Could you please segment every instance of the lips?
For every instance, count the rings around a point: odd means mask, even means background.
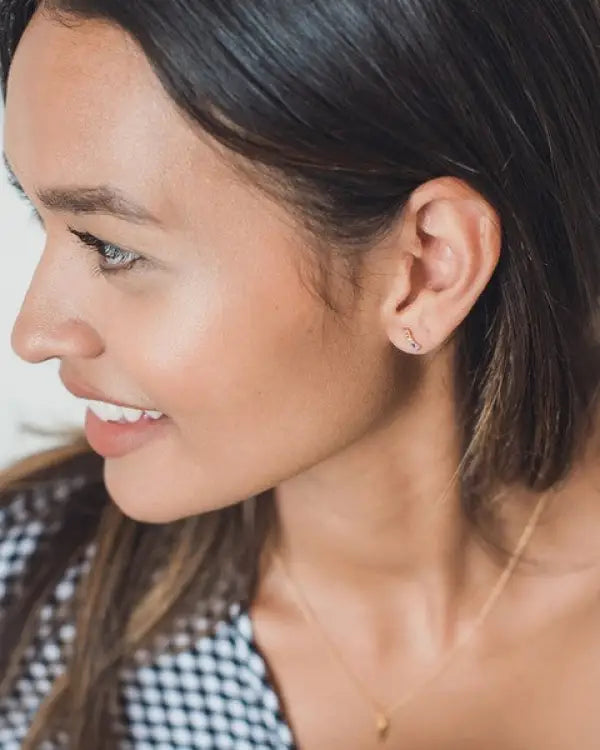
[[[86,413],[85,426],[86,437],[93,450],[106,458],[121,458],[140,449],[145,445],[161,438],[164,439],[169,434],[170,420],[165,417],[158,420],[153,420],[145,416],[135,423],[103,422],[89,408]]]

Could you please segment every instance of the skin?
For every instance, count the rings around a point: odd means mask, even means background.
[[[432,179],[414,191],[396,228],[367,255],[358,303],[340,273],[333,278],[341,316],[332,315],[308,282],[312,269],[307,237],[285,208],[238,176],[221,149],[182,116],[164,92],[139,49],[120,29],[92,20],[67,29],[38,12],[20,44],[10,74],[5,121],[5,154],[43,221],[48,239],[14,328],[12,343],[17,354],[30,363],[59,358],[62,376],[93,385],[114,400],[164,412],[171,419],[162,436],[126,456],[105,461],[105,481],[114,500],[131,518],[160,523],[226,506],[273,486],[280,524],[279,549],[331,639],[374,698],[387,705],[427,678],[479,609],[502,569],[461,514],[454,484],[458,447],[452,388],[453,334],[489,281],[500,256],[500,220],[491,206],[467,185],[451,178]],[[445,673],[394,716],[388,747],[444,750],[596,747],[600,730],[595,704],[600,686],[596,593],[599,581],[593,529],[599,528],[595,450],[592,446],[550,503],[529,547],[545,576],[518,569],[483,627]],[[319,630],[306,624],[279,568],[266,563],[252,612],[257,641],[270,666],[290,722],[303,749],[374,747],[373,717],[369,705],[329,652]],[[159,226],[128,221],[106,214],[76,214],[46,207],[39,195],[48,188],[113,185],[161,220]],[[148,265],[107,277],[93,273],[97,260],[69,231],[71,227],[147,257]],[[500,520],[505,546],[512,549],[539,498],[521,488],[508,488]],[[413,354],[404,334],[408,327],[423,348]]]

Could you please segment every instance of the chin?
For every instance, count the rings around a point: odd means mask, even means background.
[[[159,505],[150,503],[139,496],[135,497],[125,496],[121,493],[113,491],[107,486],[108,493],[112,501],[121,511],[126,516],[132,520],[138,522],[152,524],[161,524],[170,523],[181,519],[185,515],[176,513],[170,508],[163,503]]]
[[[179,507],[168,498],[138,483],[114,464],[114,460],[106,459],[104,467],[104,484],[111,499],[124,515],[137,522],[160,524],[174,522],[189,514],[180,511]]]
[[[197,499],[210,496],[214,498],[215,493],[199,487],[189,492],[188,497],[176,497],[173,492],[172,484],[166,481],[163,487],[157,487],[146,474],[147,483],[134,472],[129,472],[117,462],[107,459],[104,465],[104,482],[110,498],[123,514],[135,521],[152,524],[165,524],[228,507],[240,502],[239,498],[200,505]]]

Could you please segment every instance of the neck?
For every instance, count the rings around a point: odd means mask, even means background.
[[[464,516],[456,477],[460,446],[454,410],[448,401],[420,400],[418,415],[406,414],[373,431],[339,453],[306,472],[278,485],[274,492],[278,521],[275,545],[290,574],[298,581],[322,617],[329,618],[344,610],[362,628],[380,629],[381,623],[406,623],[416,641],[427,642],[427,653],[443,651],[456,636],[456,630],[475,613],[487,591],[493,587],[507,561],[482,544],[479,530]],[[579,556],[581,525],[600,522],[597,511],[588,491],[577,503],[571,502],[569,518],[559,511],[561,503],[554,501],[549,519],[537,527],[525,555],[541,553],[542,559],[572,561]],[[502,545],[512,552],[539,498],[538,494],[517,490],[507,492],[501,515]],[[263,590],[281,596],[283,590],[274,565],[265,570]],[[556,498],[569,495],[574,483],[590,480],[584,468]]]
[[[293,564],[314,567],[321,571],[330,571],[338,580],[351,579],[354,583],[403,579],[412,580],[431,575],[434,571],[446,568],[464,542],[467,526],[459,510],[458,490],[454,481],[456,454],[452,445],[415,439],[412,450],[403,450],[394,436],[396,427],[392,425],[352,446],[344,453],[311,471],[279,485],[275,491],[279,533],[278,542],[282,554]],[[417,455],[424,441],[427,445],[427,458]]]
[[[392,623],[409,618],[414,628],[423,634],[427,622],[428,636],[440,649],[450,640],[469,573],[474,568],[474,579],[468,582],[479,589],[499,571],[490,560],[482,567],[482,548],[475,541],[474,529],[462,514],[456,476],[459,451],[455,415],[450,403],[432,405],[430,414],[425,416],[421,405],[414,417],[405,412],[317,466],[279,485],[274,491],[278,520],[277,548],[288,569],[325,618],[341,610],[368,629],[379,627],[375,621]],[[277,589],[275,566],[269,572]]]

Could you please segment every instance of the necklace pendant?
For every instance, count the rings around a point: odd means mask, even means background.
[[[390,726],[390,722],[387,716],[381,712],[376,713],[376,728],[379,740],[385,740],[389,730]]]

